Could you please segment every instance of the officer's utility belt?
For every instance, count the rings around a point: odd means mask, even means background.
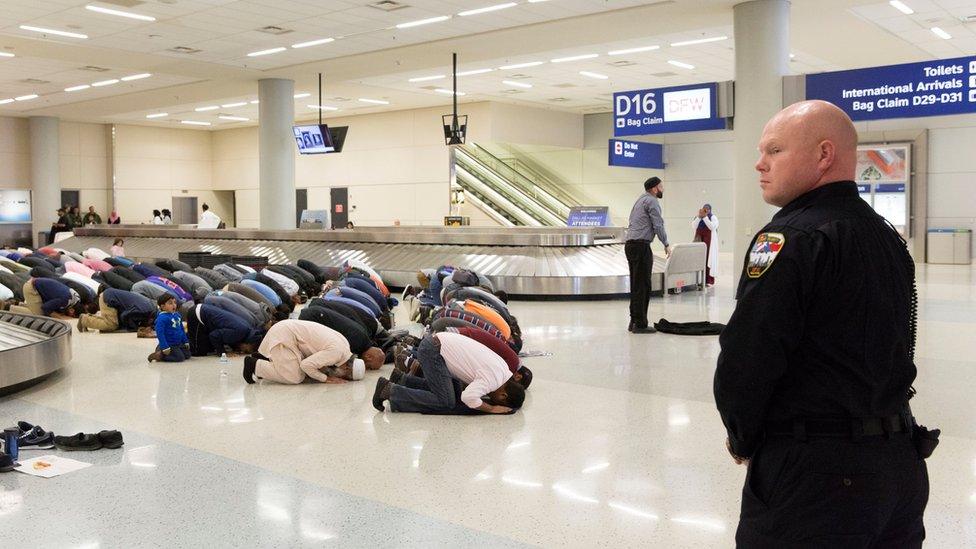
[[[767,422],[766,427],[766,436],[791,436],[800,441],[810,438],[842,438],[855,440],[862,437],[879,436],[885,436],[895,433],[908,432],[909,426],[902,415],[894,415],[881,418],[820,419],[799,419],[781,422]]]

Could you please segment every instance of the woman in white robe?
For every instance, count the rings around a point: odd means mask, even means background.
[[[695,231],[694,242],[705,242],[707,249],[706,276],[706,284],[710,286],[714,285],[715,278],[718,274],[719,239],[717,234],[717,230],[719,226],[719,219],[712,213],[712,209],[709,204],[705,204],[699,211],[698,216],[693,219],[692,225]]]

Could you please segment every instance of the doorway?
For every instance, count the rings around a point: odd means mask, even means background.
[[[308,189],[296,189],[296,221],[295,228],[300,227],[302,212],[308,208]]]
[[[61,190],[61,206],[72,206],[70,207],[80,206],[80,190]]]
[[[331,202],[331,206],[332,227],[341,229],[346,227],[347,222],[349,221],[348,214],[348,188],[343,187],[341,188],[330,188]]]
[[[196,224],[198,221],[198,197],[172,197],[172,205],[173,223],[176,225],[183,225]]]

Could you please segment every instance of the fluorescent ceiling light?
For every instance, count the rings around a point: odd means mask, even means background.
[[[915,13],[913,9],[908,6],[904,3],[898,0],[890,0],[889,4],[904,14],[910,15]]]
[[[720,36],[716,37],[700,39],[671,43],[671,47],[679,47],[691,45],[701,44],[720,41],[727,40],[729,36]]]
[[[559,58],[553,59],[550,61],[553,63],[560,63],[595,58],[599,56],[599,54],[585,54],[581,55]]]
[[[200,107],[193,109],[197,112],[204,112],[209,111],[216,110],[220,108],[219,106],[214,105],[212,106],[208,106]]]
[[[225,104],[221,105],[221,108],[233,108],[247,105],[247,102],[235,102],[237,103],[233,103]]]
[[[4,99],[0,100],[0,105],[11,103],[15,101],[15,99],[9,98],[8,99]]]
[[[157,113],[146,115],[147,120],[148,119],[152,119],[165,117],[169,115],[169,113]]]
[[[695,68],[695,66],[690,64],[674,60],[668,60],[668,63],[674,66],[691,70]]]
[[[508,70],[524,68],[536,66],[544,64],[544,61],[536,61],[532,62],[529,62],[507,65],[499,67],[499,70]]]
[[[359,98],[358,101],[366,103],[382,105],[386,105],[390,104],[388,101],[380,100],[365,98]]]
[[[791,59],[795,59],[795,54],[791,53],[789,55],[790,60]]]
[[[220,118],[218,119],[233,121],[249,121],[250,119],[245,117],[233,116],[222,115],[217,117]]]
[[[153,75],[150,73],[140,73],[142,74],[137,74],[124,77],[120,79],[125,82],[143,79],[151,77]]]
[[[88,35],[46,28],[27,25],[20,25],[19,29],[26,30],[46,34],[50,34],[60,36],[83,39],[87,39]]]
[[[456,76],[466,76],[480,74],[488,73],[493,71],[495,69],[489,68],[480,69],[458,72]]]
[[[336,40],[333,38],[325,38],[323,39],[314,40],[295,44],[294,43],[291,47],[296,49],[309,47],[329,43]]]
[[[208,122],[207,122],[188,120],[181,120],[182,125],[183,124],[192,125],[205,126],[209,126],[212,124]]]
[[[303,92],[301,93],[295,94],[293,97],[296,99],[306,98],[311,96],[311,93]]]
[[[453,95],[456,93],[452,90],[443,88],[438,88],[434,90],[435,92],[449,95]],[[467,94],[464,92],[457,92],[456,95],[459,96],[463,96]]]
[[[330,106],[316,105],[307,105],[308,108],[317,110],[330,111],[338,111],[339,109],[335,107]]]
[[[655,45],[651,46],[639,47],[617,50],[608,52],[609,56],[621,55],[644,52],[649,51],[660,49],[660,45]]]
[[[952,39],[952,36],[947,32],[939,27],[932,27],[930,30],[939,37],[946,40]]]
[[[91,86],[87,84],[83,85],[79,85],[67,88],[64,89],[65,92],[71,92],[78,91],[90,88]]]
[[[38,97],[40,97],[36,94],[31,94],[22,96],[15,97],[16,102],[17,101],[25,101],[34,99]]]
[[[458,15],[462,17],[474,15],[496,11],[513,7],[518,4],[515,2],[508,2],[490,6],[459,12]]]
[[[508,80],[503,80],[502,83],[507,85],[510,86],[522,88],[531,88],[534,87],[530,84],[524,83]]]
[[[100,87],[112,85],[119,83],[121,81],[118,79],[108,79],[110,80],[105,80],[97,82],[91,84],[92,87]]]
[[[604,80],[609,78],[609,76],[603,74],[587,71],[579,71],[579,74],[591,78]]]
[[[85,6],[87,10],[100,13],[145,21],[156,21],[155,17],[144,15],[126,11],[102,7],[89,4]]]
[[[417,77],[408,79],[408,82],[420,82],[436,80],[445,78],[445,75],[431,75],[433,76]]]
[[[248,103],[252,104],[259,104],[259,100],[253,100]]]
[[[15,54],[7,52],[0,52],[0,57],[6,57],[11,58],[15,57]]]
[[[438,16],[435,17],[419,20],[398,24],[397,23],[396,28],[401,29],[414,27],[429,24],[440,22],[450,19],[450,16]]]
[[[269,49],[253,52],[247,54],[248,57],[254,57],[267,55],[276,53],[281,52],[288,49],[285,47],[278,47]]]

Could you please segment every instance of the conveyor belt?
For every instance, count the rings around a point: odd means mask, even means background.
[[[0,312],[0,396],[15,391],[37,382],[68,364],[71,359],[71,326],[65,323],[51,318],[5,312]]]

